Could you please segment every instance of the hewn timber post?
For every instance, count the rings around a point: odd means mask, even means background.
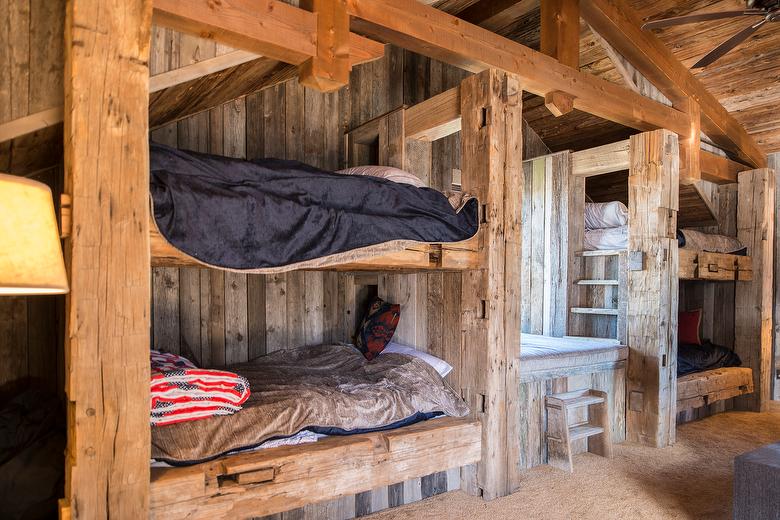
[[[483,268],[463,273],[462,306],[464,372],[461,376],[462,386],[475,415],[481,418],[483,424],[482,459],[475,477],[464,473],[465,489],[489,499],[505,495],[517,487],[519,467],[519,392],[521,223],[522,195],[522,90],[517,77],[494,70],[488,70],[466,79],[461,85],[462,141],[462,186],[464,191],[477,196],[482,206],[480,247],[483,252]]]
[[[780,173],[780,152],[776,152],[768,155],[768,165],[775,173],[775,209],[773,263],[773,329],[774,361],[773,370],[780,369],[780,328],[775,328],[774,321],[780,319],[780,265],[777,264],[780,257],[780,212],[777,207],[780,202],[780,182],[776,179]],[[772,379],[774,385],[772,399],[776,400],[780,400],[780,384],[776,378]]]
[[[677,328],[678,296],[678,264],[676,232],[679,192],[679,155],[677,135],[667,130],[657,130],[632,136],[630,140],[629,201],[629,225],[627,334],[630,350],[627,383],[627,440],[657,447],[664,447],[674,442],[675,434]]]
[[[68,0],[66,18],[64,135],[65,193],[72,195],[72,233],[65,246],[71,291],[67,300],[65,345],[68,430],[65,497],[61,502],[61,516],[71,518],[147,518],[149,503],[149,460],[150,454],[149,397],[150,258],[149,247],[148,66],[152,9],[152,0]]]
[[[753,280],[736,282],[735,295],[735,351],[740,357],[743,365],[753,370],[754,393],[736,398],[737,408],[758,411],[764,410],[771,397],[773,314],[773,272],[776,178],[772,169],[758,169],[739,173],[738,178],[737,237],[747,248],[752,260]]]

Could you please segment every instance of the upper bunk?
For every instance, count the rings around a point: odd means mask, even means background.
[[[376,270],[446,270],[453,271],[478,268],[483,264],[482,246],[484,242],[485,204],[491,190],[489,178],[464,170],[445,194],[455,207],[459,202],[463,208],[472,196],[477,199],[477,223],[480,229],[469,239],[444,243],[397,241],[389,242],[311,261],[268,269],[227,269],[237,271],[270,273],[296,269],[323,269],[349,271]],[[414,172],[431,168],[430,146],[433,141],[460,131],[461,125],[461,109],[460,86],[411,107],[401,107],[367,122],[347,132],[345,136],[348,167],[358,166],[368,158],[374,163]],[[223,268],[198,259],[177,248],[160,232],[155,217],[151,215],[150,230],[151,263],[155,266],[202,266]]]

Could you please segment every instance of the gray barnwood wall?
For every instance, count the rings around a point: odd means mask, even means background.
[[[273,351],[332,341],[350,341],[368,297],[376,294],[403,306],[396,339],[449,360],[456,368],[448,378],[455,388],[460,388],[461,360],[460,322],[461,278],[460,273],[399,274],[371,273],[295,272],[277,275],[246,275],[206,269],[157,267],[153,271],[153,347],[188,355],[203,366],[222,366],[244,361]],[[328,95],[301,88],[295,79],[156,130],[151,139],[179,148],[243,158],[278,157],[303,161],[329,170],[345,167],[343,132],[404,104],[411,105],[459,84],[468,73],[399,49],[388,47],[385,59],[354,68],[349,87]],[[407,503],[460,487],[460,472],[455,469],[283,514],[282,518],[348,518]],[[150,73],[159,73],[231,50],[212,43],[162,28],[154,30]],[[430,169],[424,169],[427,184],[440,190],[452,186],[452,171],[460,166],[460,135],[453,135],[432,144]],[[535,155],[550,152],[526,125],[526,150]]]

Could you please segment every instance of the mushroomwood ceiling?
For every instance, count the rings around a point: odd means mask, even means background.
[[[766,154],[780,150],[780,112],[776,109],[780,101],[780,31],[777,24],[771,24],[761,29],[739,47],[706,68],[692,72],[705,86],[746,129]],[[582,149],[621,139],[636,131],[577,111],[555,119],[547,112],[541,99],[531,96],[525,100],[525,118],[552,150]],[[714,21],[656,30],[656,34],[685,66],[690,66],[715,46],[758,19],[740,19]],[[719,11],[745,8],[742,0],[627,0],[643,19],[653,19],[688,14],[696,11]],[[491,30],[538,50],[540,35],[539,0],[520,0],[529,5],[522,16],[511,19],[494,18]],[[580,69],[616,83],[625,83],[588,27],[581,22]],[[500,2],[507,4],[506,0],[440,0],[435,6],[452,14],[466,13],[468,8],[480,2]]]

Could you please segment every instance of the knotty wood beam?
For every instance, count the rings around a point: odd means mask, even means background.
[[[154,20],[156,24],[204,37],[241,49],[297,66],[302,65],[312,58],[318,57],[318,14],[274,0],[233,0],[229,2],[213,2],[209,0],[154,0]],[[384,54],[384,45],[350,32],[348,42],[344,43],[343,36],[335,37],[343,28],[343,17],[339,22],[341,29],[335,30],[337,17],[334,12],[333,20],[323,20],[323,27],[334,27],[334,34],[325,34],[324,49],[319,55],[319,59],[329,60],[343,68],[342,55],[348,46],[350,66],[381,58]],[[316,74],[323,74],[325,62],[318,62]],[[321,5],[328,5],[333,2],[325,2]],[[337,81],[344,79],[338,76]]]
[[[343,0],[303,0],[299,3],[301,8],[314,12],[317,16],[317,29],[316,56],[308,59],[300,66],[300,82],[304,85],[325,92],[336,90],[348,84],[350,67],[349,58],[349,20]]]
[[[60,502],[60,518],[147,518],[149,506],[150,453],[149,402],[150,261],[149,252],[149,166],[147,117],[148,95],[148,70],[152,9],[151,0],[70,0],[67,4],[65,33],[64,192],[72,196],[72,235],[65,243],[65,256],[70,276],[70,294],[66,301],[65,351],[68,436],[65,476],[65,497]]]
[[[626,387],[628,399],[626,422],[628,440],[655,447],[664,447],[675,442],[675,402],[674,398],[676,379],[678,280],[676,234],[678,203],[678,185],[677,136],[665,129],[633,135],[630,139],[629,162],[629,255],[641,258],[640,265],[628,270],[628,285],[627,328],[630,350]]]
[[[776,212],[776,173],[770,169],[764,168],[739,173],[737,224],[737,237],[747,248],[752,261],[753,275],[751,281],[737,282],[735,289],[735,341],[734,350],[739,356],[744,366],[751,367],[755,393],[735,399],[737,409],[756,411],[766,411],[766,405],[771,399],[771,389],[774,372],[772,365],[774,244]]]
[[[348,11],[352,17],[351,28],[357,31],[473,72],[477,72],[492,67],[516,74],[522,81],[523,89],[543,97],[549,92],[559,90],[575,97],[574,108],[640,130],[667,128],[686,137],[689,131],[688,119],[684,113],[645,98],[629,90],[586,73],[576,71],[543,54],[436,9],[422,5],[413,0],[347,0]]]
[[[541,0],[541,39],[540,44],[541,52],[554,58],[559,62],[575,69],[579,69],[579,36],[580,32],[579,21],[579,0]]]
[[[553,91],[545,94],[545,106],[555,117],[559,117],[572,111],[573,109],[574,100],[572,96],[560,91]]]
[[[478,1],[457,14],[458,17],[472,24],[494,31],[529,13],[539,7],[539,0],[480,0]]]
[[[693,98],[699,103],[701,111],[701,129],[721,147],[734,153],[743,161],[757,167],[766,167],[766,156],[745,130],[726,110],[695,76],[679,62],[668,48],[652,33],[641,29],[641,21],[625,0],[591,0],[580,5],[580,12],[583,19],[675,104],[685,103],[687,98]]]

